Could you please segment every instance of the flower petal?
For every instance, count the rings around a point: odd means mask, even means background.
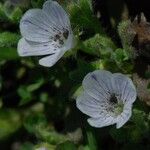
[[[116,123],[116,118],[113,117],[108,114],[105,114],[105,116],[102,116],[98,118],[90,118],[87,120],[90,125],[94,127],[99,128],[107,126],[112,125]]]
[[[101,101],[108,101],[111,93],[110,94],[111,82],[111,78],[112,74],[110,72],[102,70],[98,70],[87,74],[84,79],[83,82],[83,87],[85,91],[94,98]]]
[[[116,128],[120,128],[121,127],[128,121],[132,114],[132,104],[125,104],[124,107],[123,112],[118,116],[117,121]]]
[[[51,67],[52,66],[64,55],[65,51],[64,51],[60,49],[59,48],[59,52],[57,52],[49,56],[47,56],[39,60],[39,64],[46,67]]]
[[[51,21],[52,19],[54,24],[55,22],[55,25],[60,27],[63,28],[70,28],[70,24],[69,17],[67,13],[65,11],[56,1],[49,0],[45,2],[43,6],[43,11],[44,11],[48,14],[51,19]]]
[[[119,97],[120,98],[118,99],[124,103],[133,103],[136,99],[136,95],[137,97],[135,86],[133,84],[131,79],[124,75],[119,73],[115,73],[114,75],[113,73],[113,88],[115,92]]]
[[[105,113],[106,111],[107,105],[104,103],[103,103],[96,99],[90,96],[87,92],[83,92],[81,96],[77,98],[76,103],[78,109],[85,114],[95,118],[96,117],[100,117],[104,111]]]
[[[32,9],[30,10],[29,10],[25,13],[20,22],[20,29],[22,36],[26,39],[30,41],[41,42],[46,42],[51,41],[54,39],[50,39],[56,34],[56,31],[59,32],[59,29],[54,29],[53,25],[50,20],[47,16],[45,12],[40,9]]]
[[[66,48],[64,48],[66,51],[71,49],[75,47],[76,43],[73,33],[71,32],[68,37],[68,38],[65,42],[64,47]]]
[[[18,52],[20,56],[33,56],[46,55],[56,53],[56,48],[51,44],[53,43],[42,43],[28,42],[23,38],[21,39],[20,40],[18,44]]]
[[[111,74],[111,73],[107,71],[102,70],[100,71],[95,71],[91,73],[87,74],[83,81],[83,86],[84,90],[83,94],[79,97],[77,99],[76,103],[79,110],[86,114],[92,117],[88,119],[89,124],[94,127],[100,127],[107,126],[112,124],[116,124],[116,127],[119,128],[125,124],[129,119],[131,116],[132,112],[132,103],[135,101],[136,97],[136,91],[131,79],[130,79],[124,75],[119,73]],[[109,100],[114,93],[118,100],[118,104]],[[122,113],[120,113],[118,109],[122,106],[122,102],[124,104]]]

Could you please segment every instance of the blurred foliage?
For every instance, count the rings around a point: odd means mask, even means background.
[[[58,0],[69,13],[74,33],[78,42],[77,47],[67,54],[54,66],[50,68],[45,68],[39,65],[37,59],[32,57],[24,58],[19,57],[17,53],[17,43],[21,36],[19,32],[19,21],[25,11],[31,8],[41,8],[45,0],[1,0],[0,3],[0,145],[1,149],[24,150],[87,150],[118,149],[125,150],[142,149],[146,150],[150,149],[150,118],[149,107],[137,100],[133,110],[133,115],[129,122],[119,130],[112,126],[100,129],[94,129],[87,124],[85,115],[83,116],[77,109],[75,103],[76,98],[82,90],[81,84],[84,77],[89,72],[99,69],[105,69],[114,72],[121,72],[127,74],[132,78],[134,71],[134,61],[132,44],[134,36],[130,31],[129,24],[132,22],[128,20],[121,20],[121,16],[129,14],[123,11],[121,6],[123,1],[119,2],[120,7],[111,8],[112,1],[108,2],[109,15],[103,16],[102,12],[95,13],[91,0]],[[105,23],[100,19],[104,17],[108,17],[112,24],[102,25]],[[114,35],[108,30],[111,25]],[[114,11],[119,9],[118,14]]]
[[[87,30],[90,36],[90,34],[99,33],[104,34],[104,32],[97,18],[96,17],[95,15],[94,17],[92,6],[91,0],[81,0],[77,1],[74,2],[73,0],[68,6],[68,11],[70,14],[70,19],[73,26],[79,33],[80,35],[84,36],[85,33],[86,35],[85,39],[87,36],[88,38],[87,32]]]
[[[19,128],[22,122],[21,119],[21,117],[18,112],[11,110],[5,110],[1,109],[0,112],[0,140],[4,140],[9,136],[16,132]]]

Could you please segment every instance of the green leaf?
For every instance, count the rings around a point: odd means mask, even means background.
[[[133,114],[131,118],[131,122],[134,124],[134,128],[133,129],[130,133],[130,137],[131,135],[130,139],[134,142],[138,142],[143,141],[141,140],[149,137],[150,129],[148,118],[148,114],[146,114],[143,110],[139,110],[135,108],[134,110],[133,108]]]
[[[124,142],[128,141],[132,143],[137,143],[141,141],[142,141],[142,139],[149,137],[150,129],[148,121],[148,115],[143,111],[136,109],[134,109],[133,112],[133,114],[131,118],[131,122],[127,125],[123,127],[120,129],[112,128],[110,131],[111,136],[118,142]]]
[[[115,60],[117,64],[121,66],[126,60],[129,60],[129,57],[124,49],[118,48],[118,50],[117,48],[113,54],[112,52],[112,56],[114,60]]]
[[[131,23],[132,22],[128,20],[126,21],[122,21],[118,26],[118,32],[120,37],[122,41],[123,46],[127,46],[125,45],[129,46],[133,41],[134,36],[136,35],[131,32],[129,32],[130,27]]]
[[[5,20],[9,20],[8,19],[6,15],[2,4],[0,2],[0,20],[7,21]]]
[[[127,52],[126,50],[119,48],[115,50],[113,54],[112,52],[111,58],[114,62],[115,60],[116,65],[117,63],[118,68],[120,68],[123,72],[128,73],[132,71],[133,67],[132,63],[130,59],[130,57]]]
[[[42,7],[42,6],[44,2],[44,0],[31,0],[31,5],[36,8]]]
[[[81,83],[83,79],[86,74],[93,71],[97,69],[100,69],[101,67],[100,61],[97,61],[89,63],[85,61],[81,60],[78,60],[78,69],[74,71],[73,70],[70,74],[70,77],[71,79],[80,83]]]
[[[23,143],[21,146],[20,150],[33,150],[34,146],[32,143],[26,142],[27,143]]]
[[[22,122],[21,123],[21,118],[18,112],[17,112],[13,110],[5,110],[1,109],[0,112],[0,140],[3,140],[15,133],[20,127]]]
[[[38,89],[43,85],[44,81],[44,79],[42,78],[36,81],[38,83],[34,83],[26,86],[20,86],[18,90],[18,93],[21,98],[20,105],[22,105],[26,104],[31,101],[32,101],[32,96],[33,98],[32,94],[33,96],[32,92],[36,91]]]
[[[29,132],[36,135],[37,138],[41,140],[49,143],[50,144],[58,144],[66,141],[70,139],[66,136],[62,134],[60,134],[56,132],[53,130],[51,130],[51,126],[48,124],[47,123],[46,119],[44,114],[33,114],[35,115],[30,115],[26,120],[24,124],[25,127],[28,131]]]
[[[53,131],[51,130],[47,128],[48,129],[44,128],[38,128],[37,132],[35,133],[39,139],[43,140],[44,141],[49,143],[50,144],[55,144],[53,145],[58,144],[59,144],[69,140],[69,138],[65,135],[57,133],[59,132]]]
[[[35,133],[39,130],[43,128],[44,129],[45,128],[47,123],[46,119],[44,115],[40,114],[34,115],[35,114],[31,115],[28,117],[26,119],[24,123],[24,127],[29,131],[27,132],[34,133]]]
[[[114,140],[120,143],[123,142],[127,141],[129,137],[129,132],[132,130],[128,131],[130,130],[125,128],[117,129],[114,127],[112,129],[111,127],[110,134]]]
[[[13,6],[11,2],[7,1],[6,1],[3,6],[3,12],[4,10],[6,17],[7,15],[7,20],[13,23],[17,23],[18,25],[20,18],[21,20],[21,18],[23,14],[22,10],[21,9],[21,8],[16,5],[14,7],[14,4]]]
[[[16,48],[14,48],[8,47],[10,48],[4,47],[0,47],[0,60],[12,60],[20,58],[19,57],[17,53],[17,52]]]
[[[32,93],[28,91],[26,86],[23,86],[19,87],[19,89],[17,91],[20,97],[21,97],[21,101],[20,101],[19,105],[22,105],[26,104],[32,100]]]
[[[38,89],[43,85],[44,81],[44,79],[42,78],[36,81],[38,83],[29,84],[31,85],[27,86],[27,91],[32,92]]]
[[[15,33],[7,32],[2,32],[4,33],[0,33],[0,47],[5,47],[16,46],[20,38],[20,35],[19,35]]]
[[[93,131],[87,131],[87,136],[89,149],[92,150],[97,150],[97,147],[96,140],[93,133],[91,132]]]
[[[40,144],[36,146],[35,146],[34,150],[56,150],[56,147],[53,145],[51,145],[47,143],[44,143]]]
[[[102,33],[100,34],[104,33],[102,28],[98,20],[94,15],[92,8],[91,0],[80,0],[76,2],[69,3],[68,9],[71,17],[71,21],[73,25],[73,26],[78,27],[79,27],[79,30],[88,29],[90,29],[90,32],[94,31],[96,33]]]
[[[79,149],[80,150],[91,150],[88,145],[84,146],[80,146]]]
[[[0,92],[2,88],[2,76],[0,74]]]
[[[123,50],[124,48],[129,55],[131,59],[132,58],[134,57],[134,56],[132,44],[133,41],[135,36],[135,32],[131,29],[131,21],[127,20],[128,21],[122,21],[118,26],[118,32],[121,39],[122,44],[123,48]]]
[[[95,36],[83,42],[83,48],[81,48],[84,52],[94,55],[99,56],[106,55],[110,55],[110,53],[114,51],[116,48],[116,47],[113,41],[109,38],[105,36],[102,36],[98,34],[95,35]]]
[[[71,99],[76,99],[83,91],[83,87],[80,85],[76,85],[78,86],[74,87],[70,93],[72,94],[69,94],[73,96],[70,96],[73,98]]]
[[[133,110],[133,114],[131,119],[132,123],[133,121],[134,123],[144,134],[144,130],[146,132],[149,128],[147,118],[148,118],[147,114],[143,111],[136,109]]]
[[[18,7],[16,7],[13,11],[9,17],[11,21],[15,23],[19,23],[20,20],[23,14],[22,10]]]
[[[48,93],[44,92],[40,94],[40,101],[44,103],[46,103],[48,100]]]
[[[77,148],[72,142],[68,141],[65,142],[60,144],[56,147],[56,150],[77,150]]]

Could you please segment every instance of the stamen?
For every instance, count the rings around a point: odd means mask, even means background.
[[[66,40],[67,39],[69,34],[69,31],[66,29],[64,29],[63,36]]]
[[[110,102],[114,104],[117,104],[118,101],[116,96],[114,95],[116,94],[112,94],[110,98]]]

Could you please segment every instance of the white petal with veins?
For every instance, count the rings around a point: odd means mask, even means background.
[[[39,60],[39,64],[43,66],[50,67],[54,65],[64,54],[67,51],[71,49],[76,45],[73,33],[71,27],[69,17],[65,11],[56,1],[48,0],[43,5],[43,9],[32,9],[27,11],[22,18],[20,22],[20,30],[23,37],[20,40],[18,44],[18,52],[20,56],[42,56],[44,57]],[[45,55],[50,55],[48,56],[43,56]]]
[[[121,127],[128,121],[132,114],[132,107],[133,103],[136,99],[136,91],[131,79],[124,75],[119,73],[115,73],[113,74],[108,71],[102,70],[97,70],[86,75],[83,81],[83,86],[84,92],[77,98],[76,103],[78,109],[85,114],[92,117],[88,119],[88,123],[92,126],[98,128],[110,125],[116,124],[116,127],[119,128]]]
[[[51,44],[53,43],[42,43],[28,42],[23,38],[21,39],[20,40],[18,44],[18,52],[20,56],[37,56],[42,55],[40,56],[45,55],[52,54],[56,52],[56,48]]]
[[[43,58],[42,57],[39,61],[39,64],[46,67],[51,67],[52,66],[63,56],[64,52],[60,50],[58,53],[55,53],[49,56],[47,56]]]

